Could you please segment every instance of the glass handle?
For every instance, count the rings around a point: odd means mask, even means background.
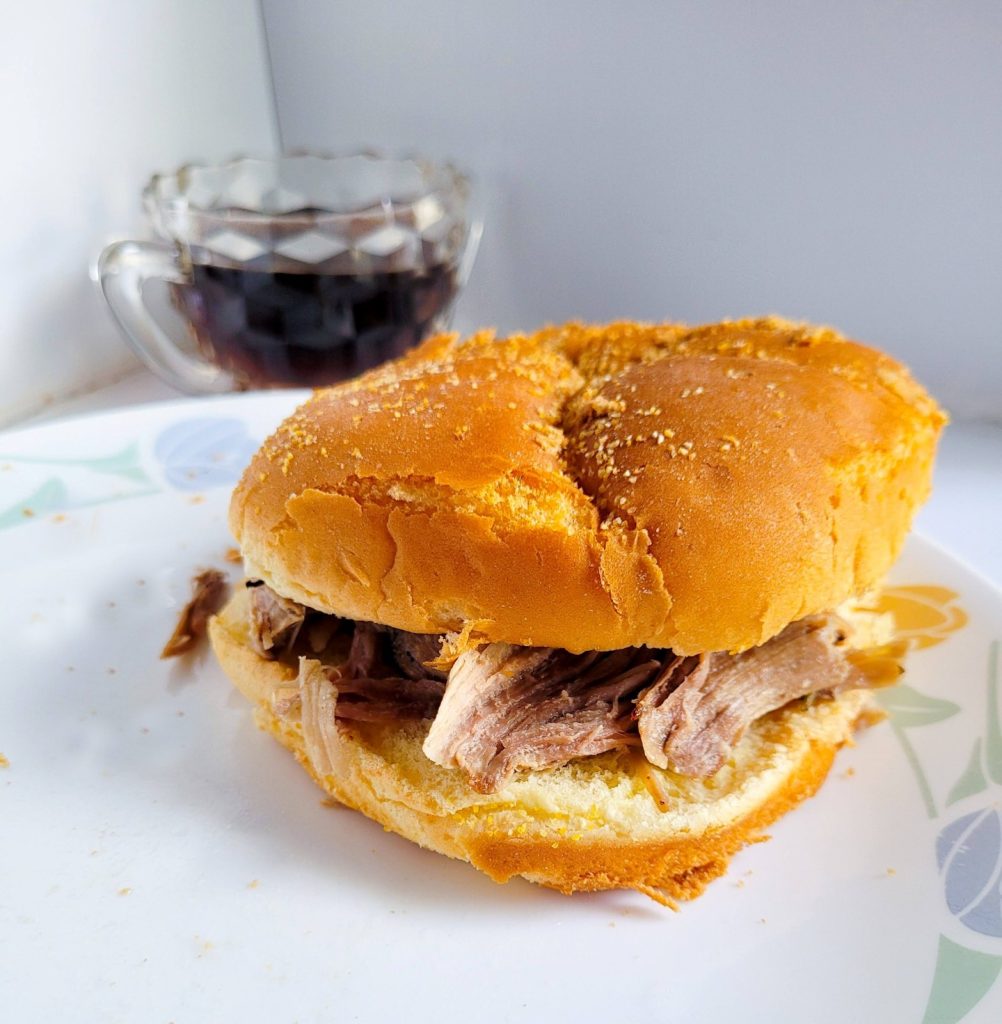
[[[484,226],[484,219],[480,209],[476,208],[472,211],[464,242],[457,273],[457,283],[458,289],[463,289],[467,283],[475,262],[483,234]]]
[[[234,383],[231,376],[205,360],[184,352],[180,343],[160,324],[144,299],[144,286],[147,281],[157,280],[170,284],[188,285],[190,281],[182,265],[179,252],[175,246],[159,242],[124,241],[110,244],[100,255],[97,268],[101,288],[115,319],[132,348],[147,366],[171,385],[190,393],[218,392],[232,390]]]

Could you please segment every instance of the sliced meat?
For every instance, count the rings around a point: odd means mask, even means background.
[[[262,657],[273,658],[284,652],[295,642],[306,616],[306,608],[297,602],[281,596],[261,581],[249,581],[247,585],[250,598],[250,634],[252,646]]]
[[[550,648],[524,648],[503,644],[494,644],[461,655],[450,672],[443,701],[422,749],[436,764],[463,769],[478,792],[493,792],[519,768],[539,769],[558,766],[574,758],[595,754],[636,743],[637,737],[632,727],[632,696],[651,681],[662,666],[649,650],[632,649],[576,655]]]
[[[211,569],[202,572],[196,576],[192,582],[192,596],[181,612],[175,630],[161,652],[161,659],[170,658],[192,650],[205,635],[208,619],[220,609],[225,599],[227,588],[226,578],[222,572]]]
[[[648,689],[637,699],[636,711],[640,736],[646,758],[656,765],[688,776],[707,777],[721,769],[735,744],[753,720],[798,698],[822,691],[833,693],[870,684],[866,673],[845,656],[846,628],[836,618],[816,616],[795,622],[767,644],[735,656],[717,653],[694,658],[673,659]]]

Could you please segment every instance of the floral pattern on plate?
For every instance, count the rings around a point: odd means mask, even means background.
[[[242,421],[230,418],[199,418],[180,421],[161,432],[153,447],[154,455],[163,467],[165,478],[172,487],[183,490],[200,490],[211,487],[228,486],[235,483],[259,445],[258,441],[251,437]]]
[[[1002,941],[1002,824],[997,805],[1002,793],[1002,727],[999,716],[999,641],[989,647],[984,735],[976,738],[966,767],[946,795],[944,810],[965,799],[989,793],[989,803],[961,814],[940,828],[935,841],[935,852],[948,911],[965,929]],[[1002,968],[1002,943],[997,954],[969,948],[941,933],[934,975],[923,1024],[955,1024],[963,1019],[995,983]],[[894,615],[896,637],[907,642],[911,650],[922,650],[942,643],[968,623],[967,613],[958,605],[959,595],[948,588],[928,585],[886,587],[875,606]],[[909,737],[908,730],[942,723],[962,711],[956,703],[922,694],[906,683],[876,693],[914,774],[930,819],[940,820],[931,782]]]
[[[0,453],[0,461],[8,471],[16,466],[51,473],[18,500],[0,509],[0,530],[22,525],[38,517],[158,493],[166,487],[183,491],[196,491],[233,485],[259,444],[242,420],[231,417],[194,417],[179,420],[161,429],[152,442],[152,460],[144,459],[142,441],[138,439],[115,445],[109,453],[90,457],[78,457],[51,455],[38,456]]]

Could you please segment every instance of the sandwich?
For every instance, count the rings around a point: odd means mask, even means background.
[[[900,363],[831,330],[766,318],[708,325],[568,324],[525,335],[438,336],[354,381],[315,392],[257,451],[233,495],[229,520],[244,560],[246,582],[210,624],[210,639],[222,668],[254,706],[258,724],[289,749],[329,796],[421,846],[468,862],[499,882],[518,876],[566,892],[630,888],[667,904],[697,896],[737,851],[821,785],[839,748],[881,715],[871,690],[897,680],[901,653],[873,599],[930,487],[932,461],[945,414]]]

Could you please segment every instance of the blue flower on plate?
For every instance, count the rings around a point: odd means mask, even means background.
[[[173,424],[161,432],[154,445],[154,455],[162,465],[167,482],[173,487],[182,490],[200,490],[205,488],[234,484],[259,444],[250,436],[243,421],[231,418],[195,418],[181,421]]]
[[[948,824],[940,831],[936,845],[937,859],[944,881],[946,899],[949,910],[966,927],[979,934],[1002,938],[1002,822],[997,809],[989,807],[966,814]]]

